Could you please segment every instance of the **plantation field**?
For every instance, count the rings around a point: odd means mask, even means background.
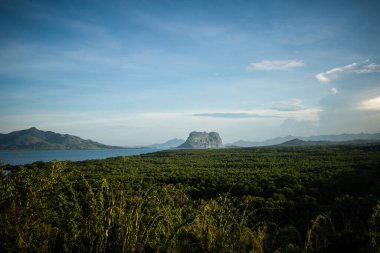
[[[375,144],[357,145],[290,147],[270,147],[203,150],[172,150],[143,155],[77,162],[66,162],[36,163],[24,166],[1,166],[12,173],[0,177],[0,252],[380,252],[380,144]]]

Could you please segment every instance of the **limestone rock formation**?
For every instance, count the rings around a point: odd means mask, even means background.
[[[178,147],[178,148],[183,149],[198,149],[217,148],[223,148],[224,146],[222,140],[217,132],[209,132],[211,133],[203,132],[196,132],[194,131],[190,133],[188,138],[187,138],[186,142],[179,146]]]

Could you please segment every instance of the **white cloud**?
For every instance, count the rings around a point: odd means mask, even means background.
[[[356,70],[352,71],[359,74],[365,74],[369,73],[380,72],[380,65],[378,64],[373,63],[363,66],[363,68]]]
[[[320,82],[324,83],[326,83],[330,82],[330,80],[326,75],[325,73],[320,73],[315,76],[317,80],[318,79]]]
[[[378,97],[377,97],[365,100],[366,101],[363,101],[359,107],[359,109],[368,110],[380,110],[380,96]]]
[[[338,92],[337,88],[332,88],[329,90],[330,94],[334,95],[338,94]]]
[[[323,83],[328,83],[337,78],[341,75],[345,73],[367,74],[370,73],[380,72],[380,65],[378,64],[373,63],[369,63],[368,64],[369,60],[367,60],[361,63],[354,63],[340,67],[337,67],[327,71],[316,74],[315,77],[318,80]]]
[[[303,62],[299,60],[276,60],[274,61],[263,61],[249,64],[248,68],[247,66],[247,71],[264,70],[286,70],[298,67],[300,67],[305,66]]]

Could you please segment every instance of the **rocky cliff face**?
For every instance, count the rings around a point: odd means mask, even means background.
[[[216,148],[220,148],[224,147],[221,139],[218,133],[214,132],[206,133],[208,132],[195,132],[195,131],[190,133],[188,138],[185,143],[181,144],[183,145],[178,146],[178,148],[189,149],[199,149]]]

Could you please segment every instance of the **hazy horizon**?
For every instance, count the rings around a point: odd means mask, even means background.
[[[260,141],[286,135],[303,136],[350,133],[380,133],[380,18],[378,1],[142,1],[61,1],[3,1],[0,7],[0,23],[2,34],[0,41],[0,134],[35,127],[42,130],[69,134],[111,145],[128,146],[161,143],[173,138],[186,139],[191,131],[217,131],[225,144],[239,140]]]
[[[313,135],[305,136],[295,135],[289,134],[287,135],[277,136],[265,139],[256,139],[252,140],[246,139],[242,139],[236,138],[231,141],[227,142],[223,141],[222,135],[221,138],[222,140],[224,145],[229,144],[233,144],[236,142],[242,141],[249,142],[263,142],[268,141],[279,138],[284,138],[292,136],[292,137],[297,138],[306,138],[318,136],[333,136],[346,135],[354,134],[352,135],[367,134],[380,134],[380,133],[369,133],[360,132],[356,133],[351,133],[329,134]],[[174,140],[181,140],[185,141],[189,136],[190,133],[184,137],[174,137],[160,141],[161,142],[138,144],[133,145],[123,144],[117,146],[124,147],[142,147],[145,145],[147,146],[166,143],[166,142]],[[19,131],[31,129],[29,128],[27,129],[21,129],[13,131],[6,133],[0,133],[1,134],[6,134]],[[49,131],[51,130],[42,129],[38,129],[37,127],[38,130],[45,131]],[[71,135],[73,134],[67,133],[57,133],[66,135],[65,134]],[[105,143],[101,143],[101,144],[112,145],[112,144]],[[99,142],[95,139],[90,139],[93,141]],[[327,139],[323,141],[331,141]],[[82,137],[80,136],[76,136],[80,138]],[[360,139],[355,139],[358,140],[362,140]],[[36,127],[32,127],[30,128],[34,128]],[[196,132],[200,132],[202,131],[198,131]]]

